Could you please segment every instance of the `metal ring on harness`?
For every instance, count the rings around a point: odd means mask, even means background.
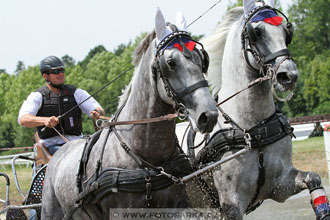
[[[279,97],[276,92],[275,89],[275,83],[273,83],[272,86],[272,93],[275,97],[276,99],[282,102],[285,102],[289,100],[293,97],[294,93],[294,91],[290,91],[290,93],[284,98]]]
[[[98,121],[97,119],[95,123],[97,127],[101,129],[102,128],[103,128],[105,123],[103,119],[98,119]]]
[[[252,141],[251,135],[249,133],[245,133],[244,138],[246,145],[247,143],[246,148],[250,150],[252,149],[251,141]]]
[[[189,113],[186,107],[181,103],[178,105],[177,113],[178,111],[178,118],[182,121],[186,120],[188,115],[189,115]]]

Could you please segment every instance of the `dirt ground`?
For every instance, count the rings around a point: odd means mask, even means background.
[[[314,212],[310,204],[310,196],[308,190],[306,190],[290,198],[284,203],[279,203],[269,200],[265,201],[260,207],[253,212],[246,216],[245,216],[244,220],[312,220],[316,219]],[[327,194],[329,198],[330,192],[329,194],[330,188],[326,188]]]

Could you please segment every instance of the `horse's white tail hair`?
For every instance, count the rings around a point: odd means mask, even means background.
[[[214,32],[209,36],[205,38],[201,39],[201,43],[203,44],[206,51],[208,52],[210,60],[210,65],[208,70],[208,74],[207,78],[210,84],[211,88],[213,94],[217,94],[221,88],[222,79],[221,81],[222,75],[222,62],[224,51],[225,46],[228,33],[234,22],[235,22],[242,16],[244,12],[242,7],[236,7],[227,12],[222,22],[218,24]]]

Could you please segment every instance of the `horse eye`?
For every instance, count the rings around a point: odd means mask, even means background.
[[[170,59],[166,61],[167,65],[171,67],[174,67],[175,66],[175,62],[171,59]]]
[[[257,36],[260,36],[261,34],[261,30],[259,28],[255,28],[255,32]]]

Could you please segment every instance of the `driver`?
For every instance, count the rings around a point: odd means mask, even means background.
[[[89,115],[90,117],[98,119],[100,115],[104,115],[104,110],[97,101],[84,90],[77,88],[72,85],[64,84],[65,76],[65,69],[63,61],[55,56],[48,56],[41,61],[40,66],[40,70],[42,77],[46,80],[46,85],[29,94],[29,95],[22,105],[20,111],[19,110],[18,122],[21,126],[32,128],[36,127],[40,141],[48,150],[52,156],[65,142],[65,138],[69,141],[82,138],[82,112]],[[62,117],[58,118],[58,117],[72,109],[73,107],[74,109]],[[74,108],[77,104],[81,104],[78,107]]]

